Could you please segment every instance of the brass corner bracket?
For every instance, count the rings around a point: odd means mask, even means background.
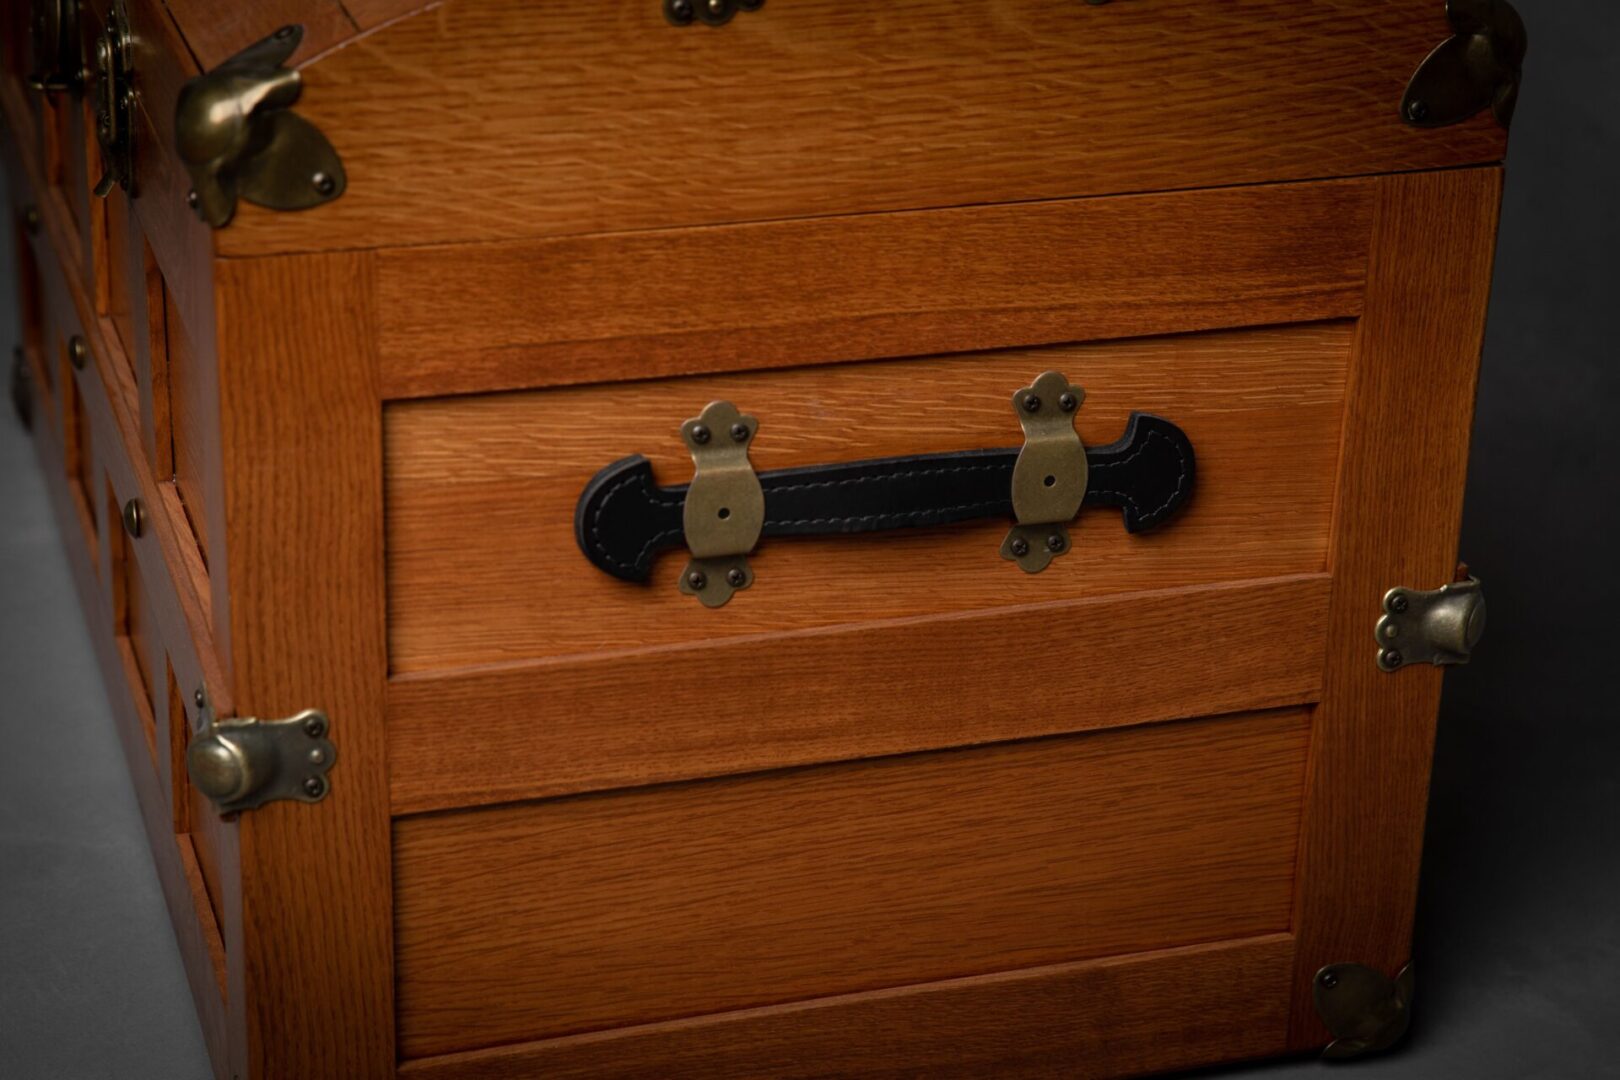
[[[1414,968],[1409,963],[1393,980],[1376,970],[1352,962],[1327,965],[1318,971],[1313,981],[1314,1002],[1319,1016],[1335,1038],[1323,1051],[1324,1058],[1338,1060],[1355,1058],[1388,1050],[1406,1033],[1410,1022],[1410,1008],[1415,988]]]
[[[176,142],[194,185],[188,199],[201,218],[215,229],[226,225],[234,215],[238,197],[274,210],[308,209],[329,202],[343,193],[347,180],[339,155],[319,129],[290,110],[302,92],[301,73],[283,66],[302,40],[303,27],[289,24],[206,73],[190,80],[180,90],[176,107]]]
[[[1504,128],[1510,124],[1518,94],[1522,63],[1527,50],[1527,35],[1522,19],[1507,0],[1447,0],[1447,14],[1455,34],[1433,50],[1413,74],[1402,99],[1401,114],[1406,123],[1430,128],[1461,122],[1489,106]]]

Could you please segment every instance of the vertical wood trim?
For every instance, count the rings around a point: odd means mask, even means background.
[[[1380,178],[1364,310],[1351,360],[1345,439],[1331,561],[1333,573],[1326,666],[1307,784],[1295,916],[1298,944],[1290,1041],[1296,1049],[1324,1046],[1329,1037],[1314,1012],[1311,981],[1321,965],[1344,961],[1363,963],[1392,975],[1409,960],[1429,777],[1442,671],[1425,665],[1387,674],[1378,669],[1373,631],[1386,589],[1398,585],[1434,589],[1454,573],[1476,381],[1490,281],[1501,179],[1495,167]]]
[[[241,715],[284,716],[308,706],[328,710],[338,754],[329,797],[318,805],[277,801],[240,817],[242,960],[231,1001],[246,1004],[247,1080],[392,1077],[395,1068],[390,847],[383,703],[385,676],[381,411],[376,379],[373,260],[368,252],[217,263],[221,447],[227,501],[225,542],[236,702]]]

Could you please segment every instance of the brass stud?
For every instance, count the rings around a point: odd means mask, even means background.
[[[139,539],[145,531],[147,512],[143,502],[138,498],[133,498],[125,503],[122,513],[122,520],[126,531],[130,537]]]
[[[1421,99],[1414,99],[1407,105],[1407,116],[1410,121],[1420,123],[1426,120],[1429,115],[1429,110],[1426,102]]]
[[[1331,971],[1323,971],[1319,980],[1322,986],[1328,989],[1334,989],[1338,984],[1339,980],[1337,974]]]
[[[71,336],[68,345],[69,360],[74,369],[81,370],[85,368],[88,354],[84,337],[76,334]]]
[[[326,172],[318,171],[312,175],[312,183],[316,191],[323,196],[331,196],[336,188],[336,180]]]

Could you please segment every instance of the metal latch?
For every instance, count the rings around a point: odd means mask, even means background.
[[[1039,573],[1070,547],[1066,524],[1076,516],[1084,500],[1088,481],[1087,454],[1074,426],[1074,417],[1086,394],[1059,372],[1049,371],[1013,395],[1013,405],[1026,439],[1014,466],[1011,489],[1013,510],[1016,522],[1001,546],[1001,557],[1016,562],[1027,573]]]
[[[322,801],[331,789],[327,774],[335,762],[335,747],[327,738],[329,720],[322,711],[310,709],[284,719],[214,718],[205,690],[196,691],[197,719],[187,755],[187,770],[194,786],[214,803],[222,815],[252,809],[274,800]]]
[[[94,95],[96,134],[104,173],[93,190],[96,197],[106,197],[115,185],[129,192],[133,182],[133,122],[135,99],[133,83],[131,34],[123,0],[115,0],[109,7],[106,22],[94,45],[96,91]]]
[[[1480,581],[1476,577],[1461,575],[1459,580],[1429,591],[1398,587],[1387,591],[1383,603],[1384,616],[1377,623],[1375,634],[1379,646],[1378,663],[1381,669],[1392,672],[1408,664],[1429,662],[1437,666],[1467,663],[1485,628],[1486,607]]]
[[[761,485],[749,462],[748,449],[759,427],[756,417],[742,414],[730,401],[712,401],[699,416],[682,424],[681,435],[694,461],[696,472],[684,498],[683,533],[691,557],[680,579],[680,591],[697,597],[706,607],[718,607],[727,603],[735,591],[749,587],[755,579],[747,557],[757,542],[764,523],[764,499]]]

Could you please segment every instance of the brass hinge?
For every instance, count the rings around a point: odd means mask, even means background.
[[[1383,614],[1375,628],[1375,638],[1379,648],[1378,663],[1383,670],[1393,672],[1409,664],[1428,663],[1438,666],[1466,664],[1485,630],[1486,608],[1481,582],[1461,567],[1458,580],[1427,591],[1401,587],[1390,589],[1383,599]]]
[[[341,196],[347,179],[338,153],[318,128],[290,110],[302,92],[301,73],[283,66],[302,41],[303,27],[290,24],[183,85],[176,103],[176,143],[194,185],[187,199],[204,221],[216,228],[226,225],[234,215],[238,197],[274,210],[308,209]]]
[[[1408,124],[1430,127],[1458,123],[1489,106],[1502,126],[1509,126],[1518,95],[1522,63],[1527,50],[1527,36],[1522,19],[1507,0],[1447,0],[1447,14],[1455,34],[1433,50],[1413,74],[1403,97],[1400,114]]]
[[[335,762],[336,750],[327,737],[331,723],[325,713],[310,708],[285,719],[267,720],[239,717],[215,718],[205,689],[199,688],[194,694],[195,726],[187,753],[187,771],[194,786],[214,803],[221,814],[232,814],[281,799],[314,803],[324,799],[331,789],[327,774]]]

